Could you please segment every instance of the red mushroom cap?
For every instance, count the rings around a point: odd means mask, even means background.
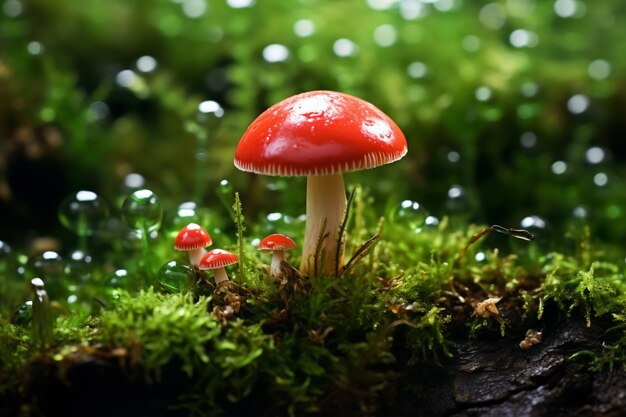
[[[207,270],[220,268],[235,264],[238,262],[238,257],[235,255],[227,251],[219,249],[214,249],[205,254],[201,260],[199,265],[199,269],[203,270]]]
[[[404,135],[396,124],[380,110],[370,103],[353,96],[333,91],[313,91],[290,97],[272,106],[255,119],[245,132],[236,150],[234,164],[240,170],[269,175],[292,176],[330,175],[371,168],[399,160],[407,153],[407,144]]]
[[[257,246],[258,250],[266,251],[283,250],[290,250],[295,248],[296,246],[295,242],[287,236],[282,234],[271,234],[262,240]]]
[[[182,229],[175,238],[174,249],[181,251],[189,251],[204,248],[212,244],[212,239],[206,230],[200,226],[194,223],[190,223]]]

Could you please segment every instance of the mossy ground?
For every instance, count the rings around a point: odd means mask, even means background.
[[[626,317],[623,313],[626,300],[623,265],[592,247],[592,237],[583,227],[568,253],[541,250],[542,241],[518,242],[490,236],[467,247],[468,243],[484,226],[457,227],[445,218],[437,225],[416,230],[407,219],[390,213],[378,220],[365,203],[360,189],[352,203],[352,215],[347,227],[347,255],[360,254],[339,277],[303,276],[285,266],[286,279],[268,277],[265,258],[249,245],[238,200],[234,207],[236,237],[230,247],[244,261],[231,271],[231,283],[218,292],[201,280],[184,293],[164,293],[156,281],[136,291],[137,282],[119,290],[102,305],[94,302],[89,310],[57,306],[54,334],[42,349],[31,337],[32,323],[12,324],[5,312],[0,321],[0,383],[3,407],[17,415],[37,415],[37,397],[26,397],[33,373],[47,363],[61,381],[68,368],[95,357],[112,361],[127,373],[156,386],[163,383],[163,374],[177,368],[187,382],[179,393],[173,388],[171,407],[196,415],[244,413],[251,409],[258,415],[349,414],[373,414],[394,400],[403,371],[425,362],[443,363],[456,353],[453,340],[479,338],[495,332],[515,334],[531,325],[540,327],[545,305],[555,305],[560,312],[558,320],[567,320],[572,312],[583,313],[587,325],[600,316],[613,322],[611,341],[598,350],[579,351],[575,357],[590,361],[595,370],[625,365]],[[476,305],[489,298],[502,298],[496,303],[498,315],[477,316]],[[95,279],[86,294],[107,293],[104,280]],[[359,249],[369,236],[380,236],[364,250]],[[223,308],[237,301],[234,315]],[[255,225],[250,223],[251,234],[256,235]],[[288,260],[296,265],[297,254]]]

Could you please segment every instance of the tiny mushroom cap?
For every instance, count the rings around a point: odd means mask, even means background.
[[[215,270],[215,280],[216,284],[228,280],[228,278],[224,268],[227,266],[238,263],[238,257],[235,255],[227,251],[219,249],[215,249],[206,253],[202,258],[199,264],[199,269],[204,270]]]
[[[343,256],[343,248],[337,246],[339,228],[346,205],[345,191],[342,173],[372,168],[399,160],[407,153],[407,144],[403,133],[389,117],[371,103],[350,95],[331,91],[312,91],[290,97],[272,106],[255,119],[243,135],[235,153],[234,165],[239,169],[259,174],[283,176],[307,176],[307,224],[300,270],[305,273],[318,261],[313,258],[318,237],[328,233],[328,238],[322,242],[322,249],[326,255],[326,264],[322,273],[336,276]],[[321,230],[325,223],[325,230]]]
[[[190,263],[197,267],[201,258],[207,252],[203,249],[212,244],[212,239],[206,230],[202,227],[194,223],[190,223],[180,230],[175,239],[174,246],[175,250],[189,252]]]
[[[275,251],[290,250],[295,248],[296,246],[295,242],[287,236],[282,234],[271,234],[263,239],[257,246],[258,250],[265,251]]]
[[[284,259],[284,251],[294,249],[296,246],[295,242],[287,236],[282,234],[271,234],[262,240],[257,246],[258,250],[265,251],[272,251],[273,253],[270,271],[273,276],[278,277],[281,275],[280,264]]]

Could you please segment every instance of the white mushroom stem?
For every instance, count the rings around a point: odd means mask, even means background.
[[[198,267],[203,256],[207,253],[206,249],[202,248],[199,248],[199,249],[188,251],[189,257],[189,263],[195,267]]]
[[[272,258],[270,271],[271,275],[275,277],[279,277],[281,274],[280,263],[285,259],[285,255],[284,250],[275,250],[274,249]]]
[[[214,270],[214,277],[216,285],[219,285],[221,282],[228,281],[228,277],[224,267],[220,268],[218,268]]]
[[[339,248],[339,258],[337,258],[337,249],[338,233],[346,205],[346,199],[345,188],[342,174],[323,176],[307,176],[307,198],[305,243],[304,241],[300,271],[306,274],[316,272],[321,275],[336,276],[336,265],[342,266],[344,247]],[[321,244],[320,251],[323,256],[323,262],[318,258],[318,265],[320,269],[316,271],[315,256],[318,237],[328,234]],[[325,231],[320,230],[326,221]]]

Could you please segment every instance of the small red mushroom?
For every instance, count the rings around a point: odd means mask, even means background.
[[[216,286],[222,282],[228,281],[228,277],[224,267],[238,263],[238,257],[235,255],[227,251],[219,249],[214,249],[205,254],[202,258],[199,264],[199,270],[214,270]]]
[[[338,247],[339,239],[338,231],[346,208],[346,197],[342,173],[376,167],[401,159],[407,152],[406,139],[397,125],[379,109],[370,103],[350,95],[329,91],[313,91],[290,97],[269,108],[254,120],[242,137],[235,153],[234,164],[240,170],[275,176],[307,176],[306,231],[300,269],[305,274],[313,266],[318,238],[327,234],[321,245],[326,261],[320,273],[331,276],[337,275],[343,261],[343,247]]]
[[[262,240],[257,246],[258,250],[265,251],[272,251],[273,253],[270,271],[271,275],[278,277],[281,275],[280,264],[285,258],[284,251],[294,249],[296,246],[295,242],[287,236],[282,234],[271,234]]]
[[[192,265],[197,267],[199,265],[201,258],[208,252],[204,249],[212,244],[212,239],[206,230],[197,224],[191,223],[181,229],[175,239],[174,246],[175,250],[188,252],[189,256],[189,261]]]

